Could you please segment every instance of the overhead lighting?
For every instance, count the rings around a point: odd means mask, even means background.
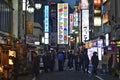
[[[34,7],[28,7],[28,12],[33,13],[34,11]]]
[[[42,6],[43,5],[39,3],[35,3],[35,7],[36,9],[40,9]]]
[[[101,26],[101,17],[94,17],[94,26]]]
[[[78,34],[78,31],[75,31],[75,34]]]
[[[95,15],[96,14],[100,14],[101,12],[101,10],[94,10]]]

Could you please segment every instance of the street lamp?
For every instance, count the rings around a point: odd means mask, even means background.
[[[43,5],[39,3],[35,3],[35,7],[36,9],[40,9],[42,6]]]
[[[27,11],[31,13],[32,12],[34,12],[35,7],[37,10],[41,8],[42,6],[42,4],[37,2],[37,3],[34,4],[28,0],[23,0],[22,5],[23,3],[23,11]]]
[[[33,6],[28,6],[28,10],[27,8],[28,12],[33,13],[35,9],[39,10],[42,6],[43,5],[39,3],[35,3],[35,5]]]
[[[29,6],[27,10],[28,12],[33,13],[34,11],[34,7],[30,6]]]
[[[43,5],[39,3],[35,3],[35,6],[29,6],[28,8],[28,12],[33,13],[35,9],[39,10],[42,6]]]

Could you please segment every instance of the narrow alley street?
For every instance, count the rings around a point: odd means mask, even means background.
[[[88,74],[86,72],[86,74],[81,71],[67,70],[68,71],[59,72],[55,72],[43,73],[39,74],[38,78],[36,79],[39,80],[120,80],[109,75],[99,75],[101,74],[96,75]],[[22,79],[27,80],[32,80],[32,75],[28,75],[24,76],[20,76],[18,80],[24,80]]]

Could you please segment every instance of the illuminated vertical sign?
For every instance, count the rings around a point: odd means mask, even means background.
[[[49,6],[47,5],[45,5],[44,14],[44,35],[45,39],[44,40],[45,44],[49,44]]]
[[[70,34],[72,34],[73,24],[73,14],[68,15],[70,16]]]
[[[58,9],[57,18],[58,19],[57,22],[58,26],[57,24],[57,28],[58,32],[57,30],[58,34],[57,32],[58,36],[58,44],[68,44],[68,3],[60,3],[57,5],[58,7],[57,11]]]
[[[102,53],[103,41],[101,38],[100,40],[98,40],[97,44],[98,42],[97,46],[98,44],[98,59],[101,60],[102,60]]]
[[[49,6],[47,5],[45,5],[45,10],[44,15],[45,13],[44,17],[45,21],[44,19],[44,32],[49,32]]]
[[[82,42],[86,42],[84,41],[89,40],[89,10],[82,10],[82,15],[83,13],[82,18]]]
[[[74,28],[78,27],[78,9],[75,9],[75,11],[73,15],[73,24]]]
[[[109,34],[105,34],[105,42],[106,46],[109,46]]]

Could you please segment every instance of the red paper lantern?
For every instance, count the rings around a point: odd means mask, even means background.
[[[100,1],[102,0],[94,0],[94,6],[100,6],[102,2]]]

